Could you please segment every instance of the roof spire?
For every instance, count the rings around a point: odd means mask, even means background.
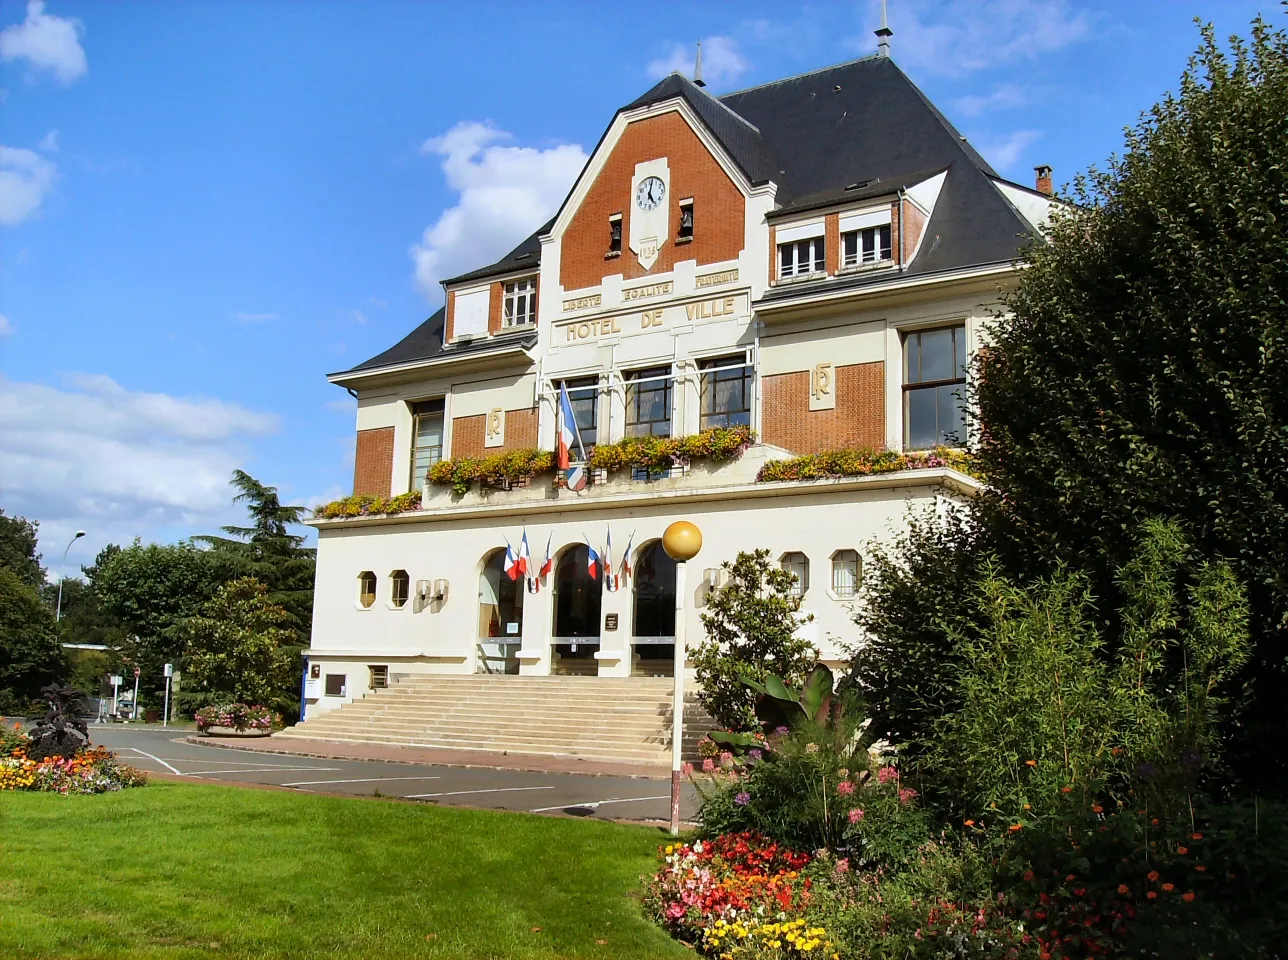
[[[893,31],[888,27],[887,18],[887,9],[886,0],[881,0],[881,23],[880,28],[874,31],[878,38],[877,55],[880,57],[889,57],[890,53],[890,45],[889,38],[893,35]]]
[[[700,88],[705,86],[702,76],[701,44],[700,40],[697,44],[697,50],[695,62],[693,83]]]

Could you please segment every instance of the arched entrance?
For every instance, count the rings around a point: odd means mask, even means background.
[[[479,576],[478,597],[479,609],[478,632],[479,672],[515,674],[519,672],[518,654],[522,641],[522,626],[525,583],[523,579],[511,580],[504,570],[506,550],[498,547],[485,558]]]
[[[554,610],[552,672],[557,674],[597,675],[598,667],[594,655],[600,645],[602,582],[598,574],[592,578],[588,570],[589,550],[585,544],[570,546],[561,553],[555,567],[553,606]]]
[[[674,649],[676,590],[676,564],[663,550],[660,539],[645,544],[639,549],[634,567],[633,586],[633,629],[632,676],[671,676],[674,670]]]

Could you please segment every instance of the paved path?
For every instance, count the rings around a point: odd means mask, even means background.
[[[123,760],[148,771],[193,781],[270,785],[309,792],[369,796],[377,794],[434,803],[608,819],[667,822],[669,818],[669,780],[641,776],[456,766],[375,759],[295,756],[244,749],[228,749],[188,743],[189,732],[154,728],[91,727],[91,739],[119,753]],[[696,792],[686,783],[682,811],[687,820],[697,812]],[[310,742],[314,748],[329,745]]]

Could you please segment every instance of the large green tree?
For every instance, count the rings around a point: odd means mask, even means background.
[[[21,516],[6,516],[4,510],[0,508],[0,568],[10,568],[21,582],[32,588],[38,588],[45,582],[46,572],[40,563],[40,556],[37,550],[38,523]]]
[[[282,504],[276,487],[264,485],[244,471],[237,469],[230,483],[238,492],[233,502],[246,504],[250,516],[251,526],[226,526],[221,529],[227,536],[202,535],[193,539],[209,547],[214,562],[225,578],[253,577],[266,587],[270,601],[284,608],[289,614],[289,624],[303,642],[311,625],[316,550],[304,546],[306,536],[290,533],[290,527],[300,525],[308,510],[303,506]]]
[[[1227,56],[1208,27],[1176,94],[1161,101],[1127,135],[1126,154],[1076,181],[1075,206],[1053,222],[1048,240],[1029,249],[1023,278],[1005,303],[1012,314],[995,325],[990,349],[980,357],[975,393],[982,430],[978,458],[995,492],[986,505],[1033,566],[1064,560],[1089,570],[1099,596],[1111,595],[1115,569],[1126,561],[1134,530],[1148,517],[1177,517],[1205,555],[1227,557],[1250,592],[1254,642],[1233,752],[1246,779],[1288,787],[1288,752],[1266,749],[1278,741],[1288,689],[1288,260],[1288,37],[1256,20],[1249,43],[1231,40]]]
[[[36,590],[26,582],[10,567],[0,565],[0,711],[20,709],[37,696],[42,685],[61,679],[66,674],[67,664],[59,643],[52,611],[44,604]]]

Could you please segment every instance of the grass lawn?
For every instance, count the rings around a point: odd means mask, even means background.
[[[87,797],[24,793],[0,793],[0,957],[11,958],[457,958],[614,958],[692,956],[642,918],[635,895],[664,835],[652,829],[598,822],[214,786],[157,782],[145,788]]]

